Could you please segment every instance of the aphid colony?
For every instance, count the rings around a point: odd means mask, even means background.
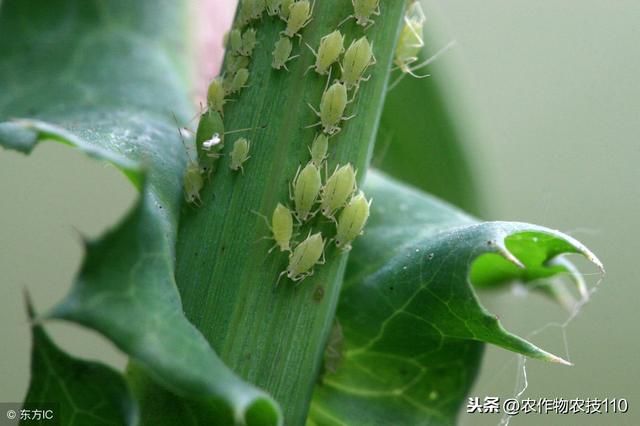
[[[342,122],[354,117],[344,115],[347,105],[355,100],[361,82],[368,80],[367,69],[376,63],[372,45],[365,36],[355,39],[345,49],[345,36],[337,29],[320,39],[317,50],[307,44],[316,59],[308,70],[327,79],[318,110],[309,105],[320,120],[309,127],[321,126],[321,130],[314,138],[309,148],[310,158],[307,164],[299,167],[290,184],[289,190],[290,206],[278,202],[269,221],[263,215],[275,243],[269,252],[276,248],[289,253],[288,265],[278,278],[285,276],[297,283],[313,273],[315,265],[322,264],[326,247],[332,243],[340,250],[349,251],[352,243],[362,232],[369,216],[370,201],[356,186],[356,171],[350,163],[337,166],[330,176],[327,163],[330,139],[341,131]],[[213,79],[208,88],[206,109],[201,114],[195,137],[198,158],[189,160],[184,177],[185,196],[188,202],[201,204],[200,192],[207,179],[211,177],[222,154],[226,135],[243,130],[225,131],[223,119],[225,106],[230,96],[238,94],[246,87],[250,79],[249,66],[258,41],[256,29],[251,26],[253,22],[262,18],[264,12],[271,16],[279,16],[286,24],[272,51],[272,69],[288,71],[287,63],[298,56],[292,56],[294,38],[302,39],[301,31],[312,21],[314,4],[307,0],[242,0],[236,22],[240,24],[228,33],[225,40],[227,50],[223,74]],[[354,18],[358,26],[369,28],[380,13],[378,0],[351,0],[355,12],[339,24]],[[232,171],[244,172],[244,164],[250,157],[251,141],[242,137],[235,140],[229,155],[229,166]],[[295,230],[304,228],[309,234],[299,242],[295,241]],[[332,72],[340,70],[340,78],[331,81]],[[322,235],[329,232],[332,226],[335,230],[329,240]]]
[[[326,178],[323,185],[320,169],[312,159],[303,167],[299,167],[290,187],[290,200],[293,204],[293,210],[278,202],[271,216],[271,223],[263,216],[271,233],[269,239],[273,239],[275,243],[270,252],[276,247],[289,253],[288,267],[280,274],[278,282],[283,275],[296,283],[314,273],[314,266],[323,264],[326,244],[334,242],[336,247],[343,251],[351,250],[351,243],[361,234],[368,219],[371,200],[367,200],[363,192],[356,189],[356,172],[350,163],[336,168],[332,174]],[[335,224],[335,235],[327,242],[320,231],[314,233],[310,227],[307,237],[298,243],[294,241],[294,228],[301,227],[314,218],[318,213]],[[315,139],[314,144],[327,137],[321,134]],[[324,159],[320,162],[326,167]]]
[[[297,282],[313,274],[315,265],[324,264],[325,247],[331,242],[342,251],[350,251],[352,242],[362,233],[369,216],[370,201],[356,187],[356,171],[350,163],[337,167],[329,176],[327,163],[330,139],[341,131],[341,123],[353,117],[344,117],[346,106],[355,99],[360,83],[369,79],[365,75],[368,68],[376,63],[372,45],[365,36],[355,39],[345,50],[345,37],[338,29],[320,38],[317,50],[306,44],[316,59],[304,74],[312,70],[319,76],[327,76],[326,85],[320,100],[319,110],[308,104],[318,117],[320,122],[307,127],[321,126],[321,132],[317,133],[309,147],[310,159],[306,165],[299,167],[289,186],[289,194],[292,210],[281,203],[277,204],[268,226],[275,244],[270,251],[277,247],[290,253],[287,267],[280,275]],[[295,2],[290,6],[287,27],[274,49],[272,66],[277,69],[286,68],[286,62],[291,59],[292,44],[290,40],[299,28],[301,22],[303,27],[311,20],[310,7]],[[353,0],[354,14],[346,19],[355,18],[358,25],[367,27],[373,24],[372,16],[379,14],[379,0]],[[306,238],[297,244],[294,240],[294,227],[309,229]],[[320,227],[324,223],[333,223],[335,234],[329,239],[325,239],[326,225],[322,230],[314,229],[314,224]],[[332,82],[331,75],[336,63],[340,71],[340,78]],[[348,91],[353,91],[351,100]],[[325,176],[323,181],[322,172],[323,168]]]

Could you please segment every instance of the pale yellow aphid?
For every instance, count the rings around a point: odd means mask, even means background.
[[[271,253],[276,247],[279,247],[280,251],[287,251],[291,252],[291,241],[293,234],[293,217],[290,209],[280,203],[279,202],[272,214],[271,225],[265,216],[255,212],[253,212],[263,218],[267,226],[271,230],[272,237],[262,237],[266,239],[273,239],[275,242],[274,246],[267,252]]]
[[[228,43],[229,47],[229,51],[234,54],[238,54],[242,48],[242,31],[236,28],[231,30],[228,37],[229,38]]]
[[[183,178],[184,191],[185,199],[188,203],[192,203],[199,206],[203,202],[200,196],[200,192],[204,185],[204,181],[200,166],[197,161],[189,160]]]
[[[239,54],[245,56],[249,57],[251,56],[256,45],[256,30],[252,28],[248,28],[242,35],[242,45],[240,51],[239,49]]]
[[[342,210],[337,223],[337,232],[334,238],[337,247],[348,252],[351,248],[351,244],[355,238],[363,233],[363,229],[369,217],[370,207],[371,201],[368,202],[364,194],[360,192],[350,200],[346,207]]]
[[[300,0],[292,3],[289,7],[289,13],[287,19],[287,26],[283,33],[285,35],[290,38],[296,35],[301,36],[297,33],[306,26],[312,19],[313,8],[308,0]]]
[[[327,157],[328,145],[329,137],[323,133],[318,133],[314,139],[310,148],[311,160],[316,167],[320,168],[322,164]]]
[[[283,68],[289,71],[285,63],[299,56],[298,55],[291,57],[290,56],[292,49],[292,44],[289,38],[281,37],[275,44],[273,52],[272,67],[275,69],[279,69]]]
[[[232,78],[224,82],[226,83],[225,87],[228,94],[232,94],[236,93],[240,91],[244,88],[248,87],[246,84],[248,80],[249,76],[249,71],[245,68],[241,68],[234,74]]]
[[[236,171],[240,169],[242,173],[244,172],[243,165],[250,157],[249,152],[251,145],[250,141],[245,138],[238,138],[234,143],[230,156],[230,169]]]
[[[195,205],[200,206],[202,202],[200,195],[200,193],[204,185],[204,181],[202,169],[197,159],[193,159],[183,137],[183,131],[179,128],[178,133],[186,152],[188,158],[187,163],[183,177],[183,189],[186,202],[195,204]]]
[[[295,215],[297,220],[301,223],[311,218],[316,213],[312,209],[318,197],[322,185],[320,171],[311,161],[301,171],[299,167],[292,183],[293,194],[290,193],[290,198],[294,201],[295,207]]]
[[[240,7],[239,18],[241,25],[245,25],[252,20],[260,18],[266,7],[266,3],[265,0],[242,0],[242,3]]]
[[[286,21],[288,19],[290,12],[290,6],[293,4],[294,0],[282,0],[280,7],[280,18]]]
[[[294,248],[293,252],[290,256],[288,266],[279,276],[278,281],[284,275],[295,282],[301,281],[314,273],[313,267],[317,264],[324,264],[324,241],[320,232],[309,236]]]
[[[360,81],[369,79],[362,77],[368,67],[374,65],[376,61],[371,44],[368,41],[365,36],[351,43],[344,56],[341,65],[342,74],[340,79],[346,86],[348,90],[359,85]]]
[[[309,106],[316,114],[320,118],[320,122],[306,127],[313,127],[321,124],[325,134],[332,135],[337,133],[342,129],[339,125],[342,120],[349,120],[355,116],[343,117],[344,111],[348,102],[346,85],[340,82],[335,82],[322,95],[319,112],[314,109],[312,105],[308,104]]]
[[[234,54],[232,52],[228,52],[225,59],[225,70],[227,74],[232,75],[236,73],[239,69],[248,67],[250,62],[249,58],[247,57]]]
[[[273,16],[277,15],[280,11],[282,0],[266,0],[266,7],[268,15]]]
[[[242,0],[240,5],[240,9],[238,15],[238,19],[241,26],[244,26],[249,23],[252,19],[254,4],[256,0]]]
[[[354,14],[349,16],[338,25],[341,25],[348,20],[355,18],[358,25],[362,26],[367,28],[375,23],[371,16],[380,16],[380,0],[352,0],[352,4],[354,9]]]
[[[225,98],[226,92],[224,86],[223,81],[219,76],[213,79],[208,88],[207,95],[207,104],[209,108],[223,115],[223,110],[225,102]]]
[[[419,2],[417,1],[410,6],[405,15],[404,20],[404,25],[401,31],[394,56],[394,64],[403,72],[418,77],[414,74],[410,66],[417,60],[421,49],[424,47],[423,34],[423,27],[426,19]]]
[[[327,180],[321,192],[321,212],[326,218],[334,219],[334,215],[336,211],[344,206],[349,198],[356,191],[356,172],[350,163],[337,169]]]
[[[254,19],[260,19],[262,15],[266,8],[266,1],[264,0],[252,0],[252,13],[251,17]]]
[[[344,51],[344,35],[339,31],[337,30],[321,38],[317,54],[311,46],[307,45],[316,58],[315,65],[310,66],[309,69],[314,68],[317,73],[321,75],[327,74],[332,64],[336,62]]]

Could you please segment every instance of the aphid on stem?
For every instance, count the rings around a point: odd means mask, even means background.
[[[282,33],[288,37],[291,38],[297,35],[301,41],[302,37],[298,32],[312,21],[313,7],[308,0],[300,0],[292,3],[289,7],[289,13],[286,20],[287,24],[286,28]]]
[[[365,28],[365,30],[375,23],[371,16],[380,16],[380,0],[352,0],[352,4],[354,9],[354,13],[343,20],[338,26],[340,26],[347,21],[351,19],[356,19],[357,24]]]
[[[250,62],[249,58],[244,56],[234,54],[231,52],[227,52],[225,59],[225,71],[227,75],[233,75],[240,69],[248,67]]]
[[[327,180],[321,192],[321,213],[326,217],[335,221],[334,215],[336,211],[344,206],[349,198],[356,190],[356,172],[350,163],[339,168],[337,165],[334,172]]]
[[[368,67],[376,64],[376,59],[373,53],[373,46],[368,42],[367,38],[364,36],[357,40],[353,41],[347,50],[340,65],[342,73],[341,80],[346,86],[348,90],[359,85],[360,81],[367,81],[369,77],[364,78],[363,76]]]
[[[293,4],[294,0],[283,0],[281,1],[280,10],[280,18],[286,22],[290,14],[290,6]]]
[[[242,33],[240,29],[234,28],[228,34],[228,48],[230,53],[235,54],[240,54],[240,50],[242,49]]]
[[[241,68],[230,78],[224,81],[225,90],[227,94],[234,94],[240,91],[244,88],[249,87],[246,83],[247,83],[249,76],[249,71],[245,68]]]
[[[368,201],[362,191],[351,199],[341,213],[337,222],[337,232],[334,238],[336,246],[342,250],[347,251],[351,250],[351,244],[355,238],[363,233],[363,229],[368,219],[370,210],[371,200]]]
[[[252,28],[248,28],[242,35],[242,42],[241,47],[238,52],[242,56],[250,57],[254,50],[257,43],[256,38],[256,30]]]
[[[252,9],[251,18],[254,19],[259,19],[263,16],[262,15],[266,8],[266,4],[265,0],[251,0],[252,5]]]
[[[272,55],[273,55],[272,66],[275,69],[279,69],[283,68],[289,71],[286,65],[287,62],[298,57],[299,55],[294,56],[290,57],[292,49],[292,44],[289,38],[281,37],[276,43]]]
[[[293,217],[290,209],[280,203],[279,202],[272,214],[271,224],[269,224],[268,219],[263,215],[254,211],[254,213],[263,218],[273,237],[263,237],[263,239],[273,239],[276,243],[269,249],[268,253],[271,253],[277,246],[282,251],[286,251],[291,252],[291,241],[293,234]]]
[[[324,253],[324,247],[325,243],[320,232],[312,235],[309,231],[309,236],[294,248],[293,252],[290,256],[288,266],[279,276],[275,286],[279,283],[281,277],[285,275],[294,282],[298,282],[303,280],[307,277],[313,275],[314,271],[313,267],[317,264],[325,264]]]
[[[231,159],[229,168],[234,171],[240,170],[244,174],[243,164],[250,158],[249,152],[251,145],[250,141],[244,138],[238,138],[234,143],[234,145],[230,155]]]
[[[337,30],[321,38],[317,54],[312,47],[307,44],[307,46],[312,52],[316,58],[315,65],[310,66],[307,71],[310,69],[314,69],[318,74],[323,75],[328,73],[332,64],[337,61],[342,53],[344,53],[344,35],[339,31]]]
[[[387,92],[393,89],[403,80],[406,75],[411,75],[417,78],[422,78],[429,77],[431,74],[421,75],[419,76],[414,74],[414,71],[427,66],[434,62],[441,55],[447,51],[456,44],[456,40],[450,42],[434,54],[421,63],[410,68],[411,72],[409,73],[402,72],[400,76],[388,87]],[[394,70],[399,68],[395,67]]]
[[[274,16],[278,14],[280,12],[281,8],[282,0],[266,0],[266,6],[267,12],[269,16]]]
[[[201,172],[208,177],[213,173],[218,159],[222,156],[221,152],[224,145],[224,139],[225,135],[249,130],[253,128],[248,128],[225,132],[223,121],[221,115],[215,111],[208,109],[201,114],[200,119],[196,133],[196,145]]]
[[[328,144],[329,140],[328,136],[323,133],[318,133],[314,139],[310,148],[309,149],[311,156],[311,160],[316,167],[320,168],[322,164],[327,158]]]
[[[305,127],[310,128],[319,125],[323,127],[323,132],[331,136],[341,131],[340,122],[348,120],[356,116],[343,117],[343,113],[349,101],[347,95],[346,85],[340,82],[336,82],[325,90],[322,96],[320,104],[320,111],[315,110],[312,105],[308,103],[308,105],[320,119],[319,122]]]
[[[183,188],[185,200],[188,203],[192,203],[199,207],[202,203],[202,200],[200,196],[200,192],[204,185],[204,181],[199,163],[197,158],[192,158],[191,151],[187,146],[182,133],[181,129],[178,129],[178,133],[186,153],[187,157],[187,165],[183,177]],[[177,120],[174,115],[174,119],[177,124]]]
[[[209,85],[207,93],[207,102],[208,108],[213,110],[223,115],[224,104],[226,103],[225,97],[226,93],[223,82],[222,78],[216,76]]]
[[[419,58],[419,53],[424,46],[423,33],[424,23],[426,19],[419,1],[415,1],[409,7],[404,18],[404,25],[399,37],[394,57],[395,69],[400,69],[402,74],[390,87],[389,91],[396,86],[403,77],[407,74],[417,78],[424,78],[430,76],[427,74],[423,75],[419,75],[414,72],[432,63],[439,55],[443,53],[456,43],[452,41],[431,57],[422,63],[413,65]]]
[[[294,201],[295,209],[295,216],[299,223],[303,223],[315,215],[312,209],[316,201],[322,185],[320,171],[311,161],[302,170],[299,166],[290,188],[290,198]]]

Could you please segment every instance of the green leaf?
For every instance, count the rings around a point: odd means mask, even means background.
[[[466,105],[462,105],[460,67],[450,66],[455,47],[439,54],[433,65],[419,70],[420,74],[430,74],[428,78],[418,79],[406,76],[402,78],[398,70],[392,74],[393,82],[403,79],[387,93],[374,153],[372,165],[393,177],[428,192],[471,212],[477,213],[481,208],[481,202],[478,197],[478,182],[474,172],[474,163],[466,149],[482,141],[473,117],[468,113]],[[436,54],[451,41],[439,30],[429,8],[429,24],[425,26],[425,38],[427,46],[422,53],[422,61]]]
[[[474,259],[483,259],[482,271],[486,272],[507,261],[527,274],[550,276],[560,271],[550,260],[566,253],[582,254],[601,268],[598,259],[577,241],[556,231],[528,224],[500,222],[479,222],[443,202],[375,173],[371,173],[364,188],[374,199],[370,221],[365,235],[354,248],[337,314],[344,336],[342,354],[334,373],[327,372],[316,390],[311,410],[312,424],[453,424],[458,410],[476,375],[484,341],[535,358],[564,364],[568,362],[505,330],[496,317],[482,307],[469,280]]]
[[[186,15],[182,2],[135,1],[88,2],[81,0],[44,0],[32,1],[8,0],[3,2],[0,11],[0,79],[3,89],[0,93],[0,120],[17,119],[0,124],[0,145],[27,153],[40,141],[52,140],[64,143],[120,168],[141,191],[140,199],[122,222],[97,241],[86,241],[86,256],[74,285],[67,297],[44,317],[72,321],[100,332],[126,353],[156,381],[183,397],[209,401],[212,407],[231,414],[231,419],[216,419],[224,423],[243,422],[256,411],[268,418],[263,424],[279,424],[280,412],[276,403],[263,392],[240,380],[217,356],[204,337],[185,317],[174,278],[174,249],[178,217],[182,199],[181,184],[186,158],[172,114],[185,121],[193,112],[187,99],[188,88],[184,76],[189,62],[185,56],[175,55],[176,47],[184,44]]]
[[[50,407],[61,425],[136,425],[138,421],[137,407],[122,374],[100,363],[84,361],[70,356],[57,347],[47,334],[41,325],[35,324],[32,327],[33,345],[31,359],[32,380],[23,406],[44,409],[42,403],[53,403],[57,405]],[[29,317],[33,319],[33,308],[28,304]]]

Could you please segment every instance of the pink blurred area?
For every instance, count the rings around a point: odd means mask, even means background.
[[[223,42],[224,34],[230,29],[235,12],[238,0],[194,0],[191,10],[193,26],[191,30],[195,39],[197,62],[195,85],[193,96],[194,102],[198,104],[204,102],[207,86],[210,80],[218,74],[223,60],[224,51]]]

